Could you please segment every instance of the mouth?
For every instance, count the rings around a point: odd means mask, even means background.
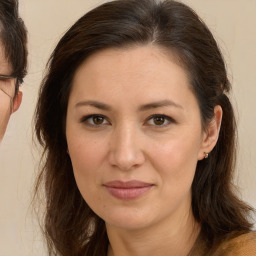
[[[113,181],[106,183],[103,185],[112,196],[118,199],[123,200],[131,200],[136,199],[142,196],[148,192],[149,191],[150,191],[153,186],[153,184],[147,183],[140,181],[134,180],[133,180],[125,182],[121,181]]]

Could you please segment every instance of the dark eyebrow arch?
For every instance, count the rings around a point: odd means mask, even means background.
[[[168,99],[165,100],[154,102],[140,106],[139,109],[139,111],[145,111],[151,109],[162,107],[171,106],[182,109],[184,108],[180,105],[170,100],[166,100]]]
[[[91,106],[102,110],[109,111],[111,110],[111,107],[108,105],[107,104],[96,101],[89,100],[87,101],[83,101],[79,102],[74,106],[76,107],[87,106]]]

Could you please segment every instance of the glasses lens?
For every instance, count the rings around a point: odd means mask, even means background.
[[[0,94],[1,92],[5,94],[11,98],[13,97],[15,89],[15,78],[4,78],[0,76]]]

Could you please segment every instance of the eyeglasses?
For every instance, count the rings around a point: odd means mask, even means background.
[[[1,91],[11,99],[13,99],[14,90],[15,90],[16,77],[11,76],[7,75],[1,75],[0,73],[0,93]]]

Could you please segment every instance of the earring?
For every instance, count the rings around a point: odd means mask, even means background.
[[[209,153],[205,153],[204,159],[205,158],[206,160],[209,156]]]

